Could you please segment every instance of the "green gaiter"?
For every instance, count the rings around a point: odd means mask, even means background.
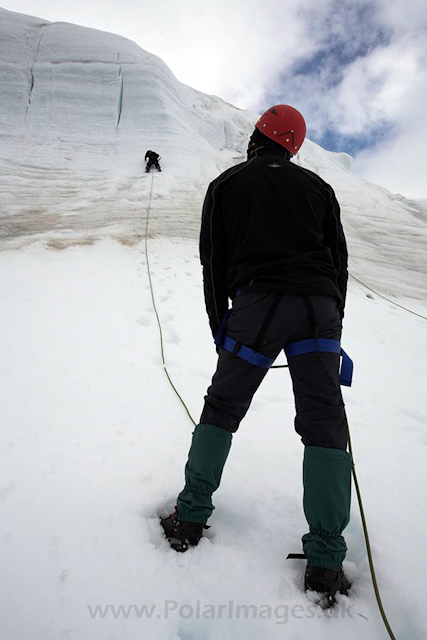
[[[334,570],[339,571],[346,554],[347,548],[342,532],[350,521],[351,482],[351,470],[352,462],[350,454],[342,450],[317,447],[305,447],[303,467],[303,478],[304,490],[303,507],[310,531],[302,537],[304,551],[308,559],[308,566],[326,567]]]
[[[177,503],[178,509],[178,516],[180,520],[189,522],[206,523],[214,508],[211,498],[213,492],[219,487],[223,469],[231,446],[232,433],[224,429],[208,424],[198,424],[193,434],[192,442],[185,470],[185,487],[178,497]]]

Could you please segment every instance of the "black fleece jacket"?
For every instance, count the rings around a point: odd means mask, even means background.
[[[210,184],[204,201],[200,237],[200,255],[203,271],[205,302],[212,332],[215,337],[228,306],[228,298],[233,299],[237,291],[272,292],[300,295],[331,295],[336,297],[343,317],[348,275],[347,270],[347,249],[340,217],[340,209],[332,187],[314,173],[287,160],[278,149],[265,147],[259,150],[256,157],[227,170]]]

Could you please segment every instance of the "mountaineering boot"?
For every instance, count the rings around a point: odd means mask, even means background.
[[[347,548],[342,532],[349,522],[350,516],[351,482],[351,470],[352,462],[350,454],[343,450],[318,447],[305,446],[303,472],[304,495],[303,502],[304,511],[309,527],[309,533],[305,534],[302,539],[304,551],[308,561],[306,566],[331,570],[336,573],[341,572]]]
[[[324,597],[319,601],[323,608],[328,608],[335,604],[335,595],[339,593],[347,596],[351,586],[342,569],[336,571],[324,567],[308,566],[306,570],[304,582],[304,587],[306,591],[315,591]]]
[[[211,424],[198,424],[193,433],[192,441],[185,470],[185,487],[178,497],[177,502],[180,519],[187,523],[206,523],[214,508],[211,497],[213,492],[219,487],[222,473],[231,445],[232,433],[226,430]]]
[[[210,528],[200,523],[186,522],[179,520],[178,515],[178,509],[176,506],[174,513],[163,519],[161,519],[161,525],[170,544],[173,549],[178,552],[185,552],[192,546],[197,546],[197,545],[203,534],[203,528]]]

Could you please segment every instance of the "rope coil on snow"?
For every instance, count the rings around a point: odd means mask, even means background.
[[[380,596],[372,555],[370,542],[360,489],[353,459],[353,454],[350,433],[348,428],[349,451],[352,458],[352,473],[357,495],[367,552],[372,581],[377,602],[381,616],[388,633],[391,640],[396,640],[387,618]],[[149,215],[151,208],[154,180],[154,174],[152,174],[151,186],[146,214],[145,243],[145,252],[149,282],[153,307],[156,317],[159,330],[162,362],[164,371],[171,386],[184,408],[193,425],[197,425],[183,399],[177,390],[169,374],[165,360],[163,334],[162,328],[155,300],[150,267],[149,263],[148,244],[148,235]],[[416,315],[420,315],[405,308],[379,294],[375,290],[370,290],[394,304]],[[365,284],[350,274],[356,280],[369,289]],[[425,319],[424,316],[419,316]]]

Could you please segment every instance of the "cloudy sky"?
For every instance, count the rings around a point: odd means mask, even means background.
[[[65,21],[120,34],[133,40],[146,50],[161,57],[181,81],[206,93],[215,94],[236,105],[259,113],[275,103],[292,104],[303,113],[307,121],[309,138],[330,150],[349,152],[355,159],[355,173],[408,197],[427,199],[427,0],[90,0],[2,0],[1,7],[54,21]]]

